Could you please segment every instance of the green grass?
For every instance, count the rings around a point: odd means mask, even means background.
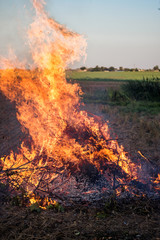
[[[160,72],[151,72],[153,71],[147,72],[89,72],[71,71],[67,71],[66,74],[67,79],[74,80],[82,81],[86,80],[93,81],[117,81],[136,80],[141,80],[144,78],[160,78]]]
[[[113,104],[113,105],[110,102],[110,106],[115,106],[119,106],[119,111],[125,113],[140,113],[144,115],[158,115],[160,112],[160,103],[156,102],[144,101],[132,101],[126,105],[120,104],[122,105],[114,103]]]
[[[68,79],[72,80],[76,80],[82,88],[84,93],[82,101],[85,103],[98,103],[113,106],[117,106],[123,112],[131,113],[131,112],[148,114],[155,115],[160,114],[160,72],[98,72],[88,72],[68,71],[66,74]],[[99,85],[92,82],[99,82],[105,81],[105,84]],[[113,84],[110,83],[113,82]]]
[[[132,99],[140,101],[142,100],[142,101],[146,100],[147,101],[155,101],[160,102],[160,79],[145,79],[141,81],[134,80],[136,81],[130,81],[126,84],[125,84],[121,87],[123,91],[125,94],[126,95]]]

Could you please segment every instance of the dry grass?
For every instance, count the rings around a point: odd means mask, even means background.
[[[130,153],[131,156],[136,157],[140,157],[137,154],[138,151],[141,151],[144,156],[148,159],[154,163],[158,164],[160,167],[160,114],[155,116],[144,115],[140,113],[125,113],[120,111],[118,107],[102,106],[102,110],[108,118],[110,120],[110,124],[114,131],[117,135],[119,139],[119,143],[123,145],[125,147],[126,151]]]
[[[121,107],[116,106],[112,106],[101,104],[86,104],[85,109],[90,112],[97,114],[105,120],[109,120],[110,131],[114,138],[118,139],[119,144],[124,146],[125,152],[126,150],[133,159],[140,158],[138,151],[139,151],[151,162],[160,166],[160,115],[144,115],[141,113],[126,113],[121,111]]]

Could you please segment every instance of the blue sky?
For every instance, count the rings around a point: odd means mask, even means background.
[[[160,8],[160,0],[46,0],[46,9],[51,17],[53,18],[70,29],[84,35],[87,40],[88,45],[87,50],[87,58],[85,63],[80,62],[74,65],[76,67],[84,65],[88,67],[97,65],[102,66],[113,66],[117,67],[121,66],[128,67],[151,68],[158,64],[160,67],[160,11],[157,9]],[[25,45],[25,35],[28,24],[32,21],[33,10],[31,5],[30,0],[0,0],[0,27],[1,31],[0,40],[0,54],[6,54],[8,47],[15,48],[19,56],[22,58],[27,55]]]

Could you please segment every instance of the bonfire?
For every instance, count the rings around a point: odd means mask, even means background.
[[[3,156],[0,160],[1,165],[0,180],[3,184],[7,185],[11,193],[19,193],[23,190],[32,204],[37,195],[44,196],[53,200],[58,198],[64,201],[68,199],[84,199],[90,201],[97,200],[103,197],[109,196],[114,193],[119,197],[139,195],[150,195],[159,196],[160,190],[160,176],[158,170],[156,169],[147,162],[145,168],[138,159],[134,160],[130,159],[129,154],[125,152],[123,146],[119,146],[118,141],[111,136],[108,123],[85,111],[81,107],[82,90],[78,84],[72,84],[66,80],[65,73],[67,67],[75,61],[79,61],[81,57],[86,57],[86,41],[84,37],[67,29],[49,17],[44,8],[45,2],[41,0],[31,0],[35,11],[35,15],[34,22],[29,26],[27,36],[32,58],[32,63],[29,70],[17,58],[12,51],[8,59],[1,57],[1,68],[2,66],[0,88],[7,98],[16,103],[17,115],[18,120],[26,137],[17,153],[13,151],[7,156]]]

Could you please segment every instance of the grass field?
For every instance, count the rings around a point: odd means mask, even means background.
[[[135,80],[141,80],[144,78],[160,78],[160,72],[139,72],[91,72],[73,71],[67,71],[66,74],[67,79],[76,80],[80,81],[81,80],[100,81],[118,81]]]
[[[72,80],[70,81],[76,82],[80,85],[84,93],[83,98],[84,103],[96,103],[115,106],[119,106],[121,110],[128,112],[142,112],[148,114],[159,114],[160,112],[159,92],[160,78],[160,72],[147,71],[145,72],[90,72],[76,71],[66,71],[67,80]],[[130,86],[132,91],[128,92],[129,90],[124,91],[123,86],[127,85],[127,89],[129,88],[128,83],[135,86]],[[150,95],[153,91],[153,96],[146,99],[145,95],[146,96]],[[137,99],[136,97],[139,93],[141,99]],[[158,98],[154,100],[154,94]],[[139,81],[139,80],[148,80],[146,81]],[[158,87],[153,86],[157,84]],[[134,82],[138,80],[138,81],[139,82]]]

